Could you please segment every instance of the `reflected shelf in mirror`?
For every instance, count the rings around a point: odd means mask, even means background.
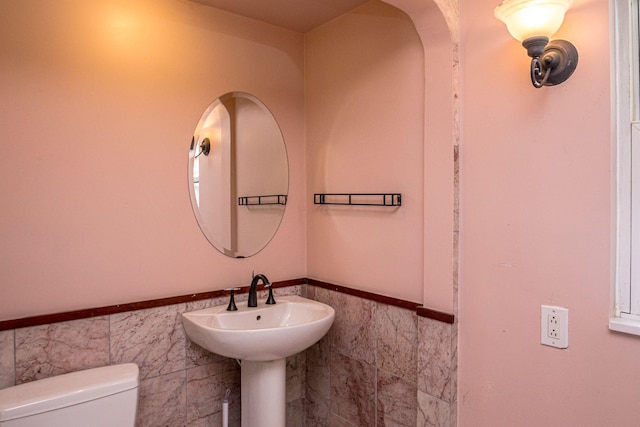
[[[238,204],[242,206],[268,205],[287,205],[287,194],[281,194],[279,195],[272,195],[250,196],[244,196],[238,198]]]

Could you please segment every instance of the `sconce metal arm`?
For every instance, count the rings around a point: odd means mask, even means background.
[[[533,37],[522,42],[523,46],[527,49],[528,55],[532,58],[530,71],[531,79],[533,86],[537,88],[556,85],[565,81],[572,75],[576,68],[578,61],[578,52],[574,45],[567,41],[563,40],[556,40],[550,41],[545,37]]]
[[[539,88],[543,87],[546,83],[548,79],[551,72],[551,68],[547,68],[543,72],[543,66],[539,58],[536,57],[531,60],[531,80],[534,87]]]

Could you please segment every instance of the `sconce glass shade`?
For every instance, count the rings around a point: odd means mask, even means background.
[[[493,10],[495,17],[506,24],[508,30],[513,37],[521,42],[529,38],[542,36],[549,38],[559,29],[562,24],[565,13],[572,3],[573,0],[505,0]]]

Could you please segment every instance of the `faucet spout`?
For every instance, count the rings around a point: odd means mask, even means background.
[[[258,274],[253,277],[250,287],[248,299],[248,307],[257,307],[257,285],[260,280],[265,285],[269,285],[270,283],[266,276],[262,274]]]

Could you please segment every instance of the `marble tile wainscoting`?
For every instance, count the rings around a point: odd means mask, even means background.
[[[421,309],[403,307],[383,302],[386,298],[367,298],[360,296],[360,292],[346,293],[344,288],[338,291],[309,284],[307,289],[308,297],[332,305],[336,311],[336,319],[329,333],[318,343],[306,351],[307,372],[306,385],[306,427],[388,426],[448,427],[456,425],[456,337],[452,315],[439,320],[417,315]]]
[[[228,296],[88,318],[0,331],[0,388],[74,371],[113,364],[135,362],[140,368],[139,402],[136,427],[184,426],[213,427],[221,426],[221,403],[227,388],[232,391],[229,406],[229,427],[240,427],[240,368],[236,360],[216,355],[192,343],[183,331],[181,313],[228,303]],[[287,384],[288,422],[297,426],[302,413],[304,392],[304,353],[287,359]],[[301,294],[305,285],[276,289],[276,295]],[[246,300],[246,293],[237,296],[238,301]]]
[[[287,359],[287,427],[336,426],[455,426],[455,337],[453,324],[418,316],[415,309],[401,307],[366,297],[311,280],[308,284],[274,288],[275,295],[298,294],[330,304],[336,309],[336,321],[326,337],[306,351]],[[236,361],[213,354],[192,343],[185,334],[182,326],[181,313],[227,303],[225,296],[0,331],[0,388],[74,371],[112,364],[135,362],[140,368],[140,390],[137,426],[221,426],[221,402],[227,388],[231,389],[229,426],[240,426],[240,367]],[[238,300],[246,299],[246,294],[239,294]]]

